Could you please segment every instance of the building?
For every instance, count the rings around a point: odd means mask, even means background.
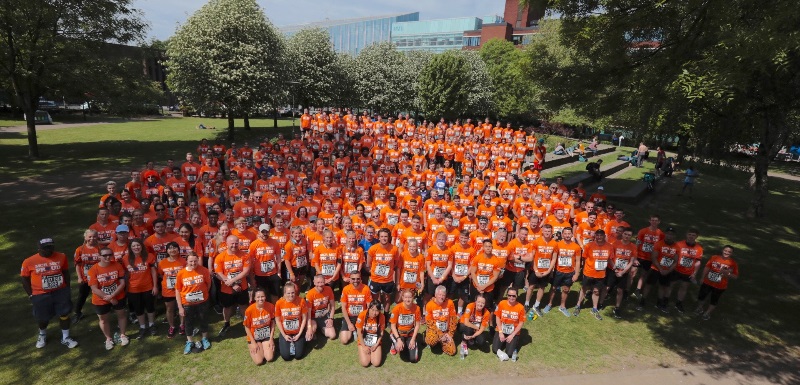
[[[396,45],[399,51],[406,51],[421,50],[439,53],[452,49],[462,49],[464,45],[464,31],[475,30],[480,30],[484,23],[494,24],[503,20],[500,16],[495,15],[481,18],[475,17],[469,17],[403,22],[397,22],[392,25],[391,41]]]
[[[288,26],[279,28],[282,33],[288,38],[303,29],[312,28],[320,28],[328,32],[336,52],[345,53],[356,55],[363,49],[375,43],[391,41],[392,31],[392,25],[399,22],[419,21],[419,12],[339,20],[329,20],[299,25]]]
[[[467,30],[463,33],[464,49],[477,50],[484,44],[491,39],[498,38],[513,42],[516,45],[521,46],[529,44],[534,35],[538,32],[538,21],[545,15],[545,7],[547,2],[541,2],[540,6],[534,9],[520,6],[519,0],[506,0],[504,10],[503,20],[492,24],[483,24],[481,28],[472,30]]]

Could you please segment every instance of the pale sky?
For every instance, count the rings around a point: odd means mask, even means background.
[[[325,20],[327,18],[332,20],[402,13],[420,12],[420,20],[470,16],[479,17],[497,14],[502,16],[505,0],[332,0],[257,0],[271,22],[278,27]],[[145,19],[150,23],[149,38],[167,39],[173,34],[177,26],[182,23],[206,2],[202,0],[134,0],[133,7],[143,11]]]

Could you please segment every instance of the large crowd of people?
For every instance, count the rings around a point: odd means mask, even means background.
[[[132,170],[125,183],[108,182],[96,215],[71,259],[56,250],[53,238],[40,239],[37,253],[22,262],[21,277],[39,328],[36,347],[45,347],[48,321],[58,315],[63,344],[72,349],[79,344],[69,336],[70,325],[84,318],[85,303],[90,297],[108,350],[129,344],[128,325],[139,325],[135,340],[160,335],[185,338],[184,354],[210,349],[209,318],[215,310],[225,320],[216,337],[224,339],[238,313],[242,319],[249,353],[255,363],[304,358],[313,340],[323,338],[357,345],[357,358],[364,367],[382,365],[382,348],[416,363],[424,346],[463,358],[473,350],[490,351],[503,361],[517,359],[526,322],[539,317],[576,316],[585,308],[599,321],[606,314],[622,319],[628,296],[637,310],[643,311],[654,290],[657,310],[682,312],[692,283],[699,284],[695,312],[703,319],[709,319],[729,281],[740,275],[729,245],[705,261],[698,230],[689,227],[681,241],[674,227],[661,228],[661,217],[651,214],[648,225],[637,231],[625,219],[625,211],[607,200],[601,189],[589,195],[582,186],[566,187],[561,177],[549,182],[540,177],[547,149],[534,132],[486,122],[417,122],[400,114],[397,119],[340,112],[306,112],[292,138],[277,137],[254,146],[203,142],[180,163],[171,160],[159,171],[151,161],[143,169]],[[169,326],[165,333],[156,326],[156,308],[163,306]],[[579,285],[577,301],[570,304],[569,293]],[[70,281],[72,263],[78,283]]]

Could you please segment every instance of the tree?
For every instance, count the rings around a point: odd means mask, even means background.
[[[281,37],[254,0],[211,0],[188,19],[169,40],[166,64],[169,70],[167,81],[170,88],[184,104],[198,111],[222,110],[228,117],[228,139],[234,140],[234,115],[248,115],[265,106],[276,108],[279,102],[285,99],[284,86],[286,71],[284,58],[285,46]]]
[[[290,73],[291,81],[295,81],[290,88],[295,95],[295,101],[305,106],[322,106],[327,105],[334,99],[334,77],[337,73],[337,57],[327,31],[317,28],[301,30],[287,40],[287,58],[291,68]]]
[[[411,87],[413,98],[404,99],[408,104],[403,108],[408,111],[413,111],[417,112],[422,110],[422,100],[419,96],[419,79],[422,71],[435,55],[435,54],[429,51],[407,51],[405,64],[406,62],[405,78],[411,82]]]
[[[335,73],[333,77],[332,94],[331,104],[335,106],[346,106],[351,108],[360,107],[362,104],[359,98],[357,89],[356,68],[356,59],[351,55],[344,53],[338,53],[335,58],[335,65],[333,69]]]
[[[440,117],[451,120],[455,119],[466,113],[469,106],[469,89],[467,85],[470,79],[470,64],[464,56],[459,54],[455,51],[448,51],[441,54],[434,56],[421,72],[419,76],[418,93],[418,98],[421,102],[421,111],[427,119],[433,121]]]
[[[502,39],[491,39],[481,47],[479,53],[486,66],[493,86],[492,101],[495,111],[500,118],[507,119],[519,119],[530,120],[533,116],[536,98],[535,91],[535,86],[531,80],[524,75],[523,69],[526,64],[527,57],[523,51],[516,48],[513,43]]]
[[[480,57],[478,53],[473,51],[453,51],[458,55],[464,58],[468,65],[468,81],[462,85],[466,90],[468,94],[468,102],[467,110],[471,114],[482,116],[487,116],[493,112],[495,107],[492,100],[492,96],[494,92],[494,87],[490,78],[486,64]]]
[[[406,57],[398,51],[393,44],[386,42],[380,42],[363,49],[356,58],[355,66],[356,86],[359,98],[365,107],[372,109],[376,112],[386,114],[391,114],[402,109],[411,94],[411,83],[404,75],[406,67],[405,61]]]
[[[74,70],[87,64],[87,60],[98,57],[97,53],[103,51],[103,44],[110,42],[125,44],[142,38],[146,25],[139,12],[131,7],[133,0],[96,0],[92,1],[74,0],[4,0],[0,6],[0,70],[12,87],[14,95],[26,116],[29,156],[36,158],[40,156],[36,137],[35,114],[39,98],[48,90],[71,81],[65,78],[70,74],[82,72]],[[84,78],[83,83],[89,83],[92,79]]]

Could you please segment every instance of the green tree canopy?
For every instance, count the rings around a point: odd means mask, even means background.
[[[440,117],[447,119],[455,119],[465,114],[469,106],[469,90],[468,83],[470,79],[470,64],[464,56],[455,51],[447,51],[432,58],[419,74],[418,97],[421,103],[421,112],[430,120],[435,120]]]
[[[287,40],[287,62],[290,66],[290,81],[296,81],[289,89],[295,93],[295,101],[301,103],[304,107],[311,106],[322,106],[327,105],[333,101],[336,93],[334,89],[336,76],[341,75],[337,67],[338,61],[327,31],[317,28],[300,30]]]
[[[407,104],[407,99],[411,98],[412,83],[405,76],[407,68],[405,62],[407,57],[399,52],[393,44],[386,42],[382,42],[370,46],[361,51],[356,58],[355,66],[356,88],[360,99],[364,106],[382,114],[391,114],[404,108]]]

